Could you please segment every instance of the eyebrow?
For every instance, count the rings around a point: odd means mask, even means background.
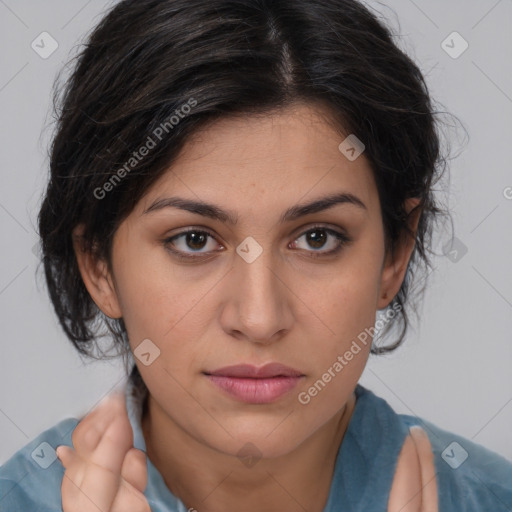
[[[177,197],[169,197],[157,200],[144,210],[143,215],[170,207],[183,210],[229,224],[234,225],[238,222],[238,216],[232,211],[225,210],[214,204]],[[286,210],[281,217],[279,221],[281,223],[293,221],[304,216],[327,210],[337,205],[344,204],[351,205],[364,210],[367,210],[366,206],[361,199],[350,193],[343,192],[326,196],[309,203],[296,205]]]

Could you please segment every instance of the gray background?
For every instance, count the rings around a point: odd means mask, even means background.
[[[510,163],[512,99],[512,31],[512,2],[508,0],[431,0],[427,2],[395,0],[379,4],[369,1],[398,27],[391,8],[397,12],[402,36],[399,43],[420,65],[434,98],[463,122],[470,135],[469,143],[463,144],[463,131],[450,133],[454,150],[461,154],[452,162],[448,206],[452,209],[456,236],[468,251],[455,261],[442,253],[447,234],[439,233],[435,241],[441,255],[435,259],[431,283],[420,311],[421,323],[413,327],[403,347],[393,355],[371,358],[360,382],[384,398],[399,412],[416,415],[486,446],[512,460],[512,290],[510,221],[512,217],[512,178]],[[60,329],[45,290],[41,272],[36,280],[36,218],[47,171],[47,147],[50,131],[45,129],[53,79],[71,50],[99,20],[107,4],[104,0],[49,0],[42,2],[23,0],[0,0],[0,34],[1,42],[0,95],[2,155],[1,164],[0,217],[2,263],[0,267],[0,304],[2,333],[0,365],[0,464],[47,427],[69,416],[86,413],[123,378],[122,367],[116,361],[84,364]],[[51,34],[60,46],[48,59],[42,59],[30,46],[43,30]],[[440,45],[455,30],[470,44],[466,52],[454,60]]]

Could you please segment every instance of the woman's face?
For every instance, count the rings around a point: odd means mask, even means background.
[[[110,317],[123,316],[138,368],[159,411],[199,442],[227,454],[236,454],[245,443],[252,442],[263,456],[274,457],[291,451],[339,412],[352,393],[367,361],[377,309],[385,307],[400,287],[410,251],[402,252],[402,260],[385,261],[383,225],[376,186],[364,153],[352,162],[338,148],[343,139],[310,107],[301,105],[266,118],[251,117],[224,119],[198,133],[188,142],[179,158],[143,198],[114,235],[112,287],[101,281],[96,289],[86,282],[96,302]],[[300,378],[271,377],[249,382],[227,375],[215,378],[210,375],[223,367],[244,364],[260,367],[269,363],[278,363],[299,371]],[[301,209],[305,205],[340,193],[350,195],[354,200],[335,203],[330,208]],[[213,206],[194,210],[161,205],[170,197]],[[338,240],[337,232],[348,239]]]

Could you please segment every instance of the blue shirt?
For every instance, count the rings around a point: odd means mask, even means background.
[[[399,453],[412,425],[421,426],[427,433],[433,449],[437,483],[439,512],[512,512],[512,462],[478,444],[436,426],[417,417],[395,413],[387,403],[369,390],[358,384],[356,388],[356,404],[346,432],[338,452],[328,500],[323,512],[386,511],[387,504]],[[58,445],[65,444],[72,447],[71,435],[80,419],[68,418],[43,432],[13,455],[0,469],[0,512],[53,512],[62,511],[60,490],[65,469],[56,457],[55,449]],[[147,458],[148,483],[144,493],[153,512],[188,512],[184,504],[171,493],[160,474]],[[141,402],[132,396],[133,387],[129,380],[125,389],[128,415],[134,434],[134,447],[145,451],[145,443],[141,428]]]

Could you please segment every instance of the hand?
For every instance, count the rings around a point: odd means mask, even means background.
[[[405,439],[398,459],[387,508],[387,512],[438,512],[438,497],[434,456],[428,435],[421,427],[416,425],[409,428],[410,434]]]
[[[150,512],[150,507],[143,493],[147,483],[146,453],[133,447],[133,433],[127,414],[124,393],[116,392],[107,397],[90,413],[79,422],[72,435],[73,448],[63,445],[57,447],[58,456],[65,469],[61,487],[63,512]]]

